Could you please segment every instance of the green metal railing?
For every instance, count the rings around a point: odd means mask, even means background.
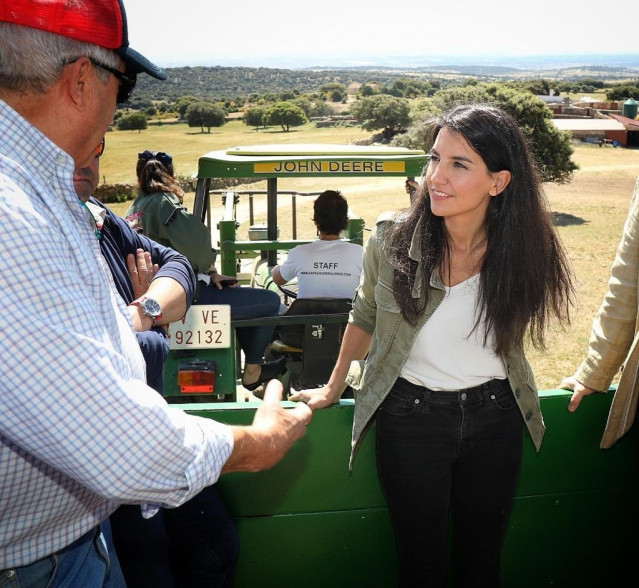
[[[277,191],[275,198],[269,191],[257,190],[231,191],[225,190],[209,191],[210,195],[222,196],[224,211],[222,218],[218,223],[220,250],[220,272],[226,275],[236,275],[240,254],[249,252],[264,254],[268,253],[270,267],[276,264],[275,257],[277,251],[287,251],[299,245],[308,243],[312,240],[297,240],[297,209],[296,205],[297,197],[317,197],[319,192]],[[253,198],[257,195],[270,196],[272,200],[286,195],[292,199],[291,213],[292,239],[284,241],[277,241],[276,227],[272,229],[276,233],[267,240],[238,240],[236,232],[238,225],[236,218],[235,208],[241,196],[246,196],[249,200],[249,222],[252,226],[254,222]],[[349,210],[349,221],[346,238],[353,243],[363,245],[364,219],[357,217],[353,212]],[[276,218],[272,227],[277,226]],[[206,218],[211,218],[210,212]]]

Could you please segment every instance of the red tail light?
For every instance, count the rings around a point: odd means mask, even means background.
[[[182,394],[211,394],[215,393],[215,386],[217,370],[217,363],[213,361],[199,360],[193,360],[185,362],[181,362],[178,367],[178,385]]]

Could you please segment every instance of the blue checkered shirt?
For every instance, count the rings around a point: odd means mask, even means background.
[[[233,448],[233,437],[227,426],[168,407],[162,397],[144,384],[144,365],[126,308],[118,295],[85,212],[73,189],[74,161],[0,99],[0,343],[0,570],[28,564],[63,548],[104,520],[121,503],[145,503],[176,507],[216,480]]]

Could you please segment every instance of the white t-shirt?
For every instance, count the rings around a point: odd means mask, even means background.
[[[288,282],[297,276],[298,290],[298,298],[314,298],[319,297],[348,298],[352,299],[359,284],[362,267],[362,246],[337,239],[339,240],[317,240],[311,243],[298,246],[290,250],[286,261],[280,265],[281,276]]]
[[[476,321],[475,311],[479,282],[479,273],[467,280],[455,286],[446,288],[446,295],[438,307],[421,329],[416,338],[408,358],[401,372],[401,377],[413,383],[435,390],[456,390],[476,386],[494,378],[506,378],[507,374],[502,359],[493,352],[493,338],[489,337],[485,348],[483,342],[485,329],[483,322],[471,333]]]

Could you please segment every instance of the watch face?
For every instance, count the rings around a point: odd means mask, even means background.
[[[147,298],[143,303],[142,307],[145,314],[150,317],[159,317],[162,313],[161,307],[159,303],[153,299]]]

